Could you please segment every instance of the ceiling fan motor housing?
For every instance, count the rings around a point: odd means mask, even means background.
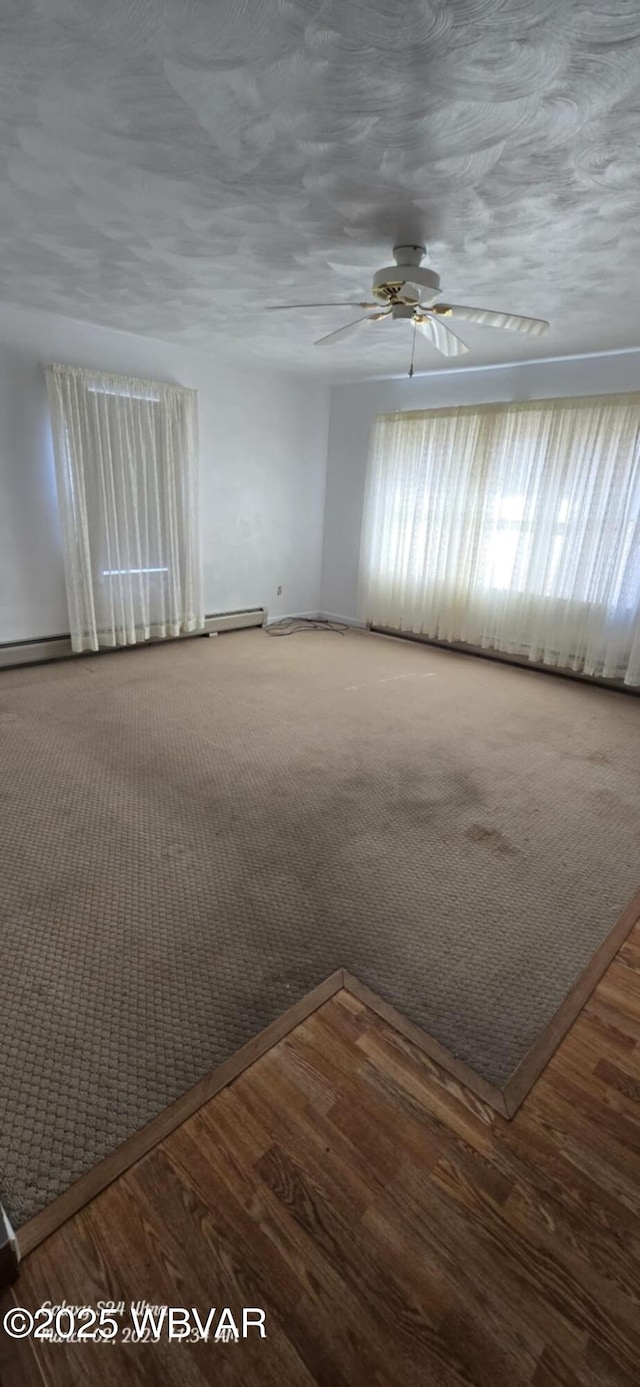
[[[424,302],[430,305],[438,298],[441,292],[439,276],[433,271],[419,264],[426,252],[425,246],[394,246],[395,265],[385,267],[374,274],[372,289],[374,297],[378,300],[387,303],[392,302],[399,294],[406,300],[409,296],[414,303]]]

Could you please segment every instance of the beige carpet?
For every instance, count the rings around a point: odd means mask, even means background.
[[[0,675],[1,813],[0,1197],[18,1226],[334,969],[343,965],[495,1085],[502,1086],[542,1030],[634,891],[640,877],[640,701],[537,673],[382,637],[317,633],[277,638],[253,631],[5,672]]]

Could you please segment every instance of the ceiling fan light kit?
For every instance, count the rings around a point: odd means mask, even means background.
[[[368,311],[364,315],[316,340],[315,345],[329,345],[345,336],[359,332],[366,324],[384,321],[407,321],[414,326],[414,345],[416,330],[426,337],[439,352],[447,358],[467,353],[469,348],[442,319],[450,319],[471,322],[477,325],[540,335],[549,329],[548,321],[486,309],[438,302],[441,294],[440,279],[436,272],[421,263],[426,254],[426,247],[421,245],[400,245],[393,248],[395,264],[378,270],[373,276],[372,294],[376,302],[354,301],[338,304],[275,305],[269,311],[299,308],[316,308],[332,306],[357,307]],[[413,374],[413,352],[409,374]]]

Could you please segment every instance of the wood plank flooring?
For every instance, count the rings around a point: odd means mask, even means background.
[[[12,1342],[0,1328],[0,1381],[4,1387],[74,1387],[78,1384],[251,1384],[282,1387],[414,1387],[637,1387],[640,1372],[640,930],[636,927],[510,1124],[353,996],[340,991],[31,1254],[17,1282],[0,1300],[0,1320],[15,1305],[34,1310],[45,1300],[92,1305],[105,1300],[196,1307],[204,1320],[210,1307],[229,1307],[239,1322],[243,1305],[265,1311],[267,1338],[251,1332],[236,1343],[122,1342],[110,1344]]]

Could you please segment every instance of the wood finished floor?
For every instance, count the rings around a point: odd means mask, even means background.
[[[637,1387],[640,1374],[640,925],[631,935],[513,1121],[508,1124],[349,994],[338,993],[27,1258],[20,1279],[0,1300],[0,1317],[15,1304],[34,1310],[44,1300],[94,1304],[101,1298],[197,1307],[258,1305],[265,1309],[268,1337],[231,1344],[14,1344],[0,1331],[0,1380],[4,1387],[73,1387],[77,1384],[253,1384],[404,1387],[417,1386]]]

